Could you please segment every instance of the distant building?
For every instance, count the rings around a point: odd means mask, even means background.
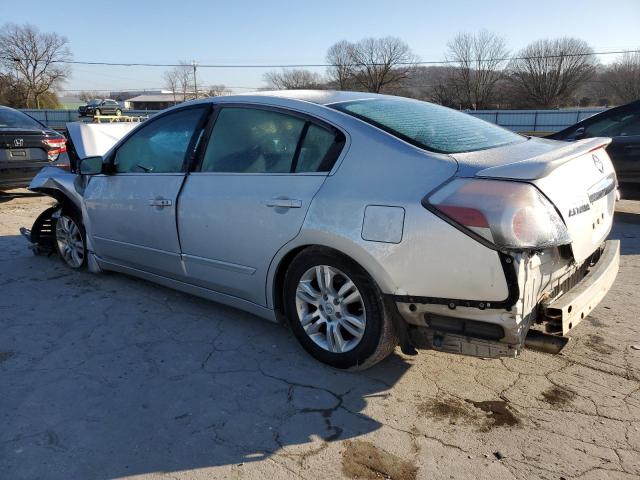
[[[109,98],[114,99],[120,102],[126,101],[134,97],[142,95],[152,95],[173,93],[169,90],[163,89],[156,90],[139,90],[117,91],[113,91],[109,92]]]
[[[143,94],[130,98],[124,102],[125,108],[135,110],[161,110],[182,102],[180,95],[173,95],[173,93],[159,93],[157,94]]]

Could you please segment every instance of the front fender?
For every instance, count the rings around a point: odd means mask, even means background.
[[[79,175],[54,167],[49,166],[41,169],[33,179],[28,188],[31,191],[45,194],[61,202],[69,201],[76,207],[79,212],[82,212],[83,196],[85,185],[85,180]]]

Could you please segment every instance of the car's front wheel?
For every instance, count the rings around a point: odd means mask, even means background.
[[[101,113],[100,109],[96,109],[94,115],[94,116],[98,116],[102,114]]]
[[[366,369],[388,356],[398,343],[397,337],[390,316],[386,310],[379,288],[368,274],[357,264],[345,256],[320,248],[310,248],[301,252],[293,261],[286,273],[284,290],[286,311],[292,330],[304,348],[317,359],[336,368],[347,369]]]
[[[82,223],[77,216],[69,213],[62,213],[56,222],[55,232],[56,236],[56,247],[59,255],[68,266],[74,269],[82,269],[86,264],[87,259],[86,236]]]
[[[122,110],[118,109],[115,111],[115,115],[117,116],[121,116],[122,114]]]

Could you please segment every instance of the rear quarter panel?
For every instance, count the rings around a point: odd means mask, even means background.
[[[304,245],[323,245],[340,251],[359,263],[375,280],[383,292],[389,294],[497,301],[505,300],[509,294],[498,254],[437,217],[421,205],[422,198],[455,174],[458,165],[450,156],[428,153],[367,125],[350,127],[351,144],[349,151],[333,174],[329,176],[314,199],[299,235],[279,252],[272,264],[268,289],[272,288],[276,267],[287,252]],[[362,233],[366,207],[372,205],[400,207],[405,211],[402,239],[398,244],[364,240]],[[267,291],[267,298],[272,299],[273,291]]]

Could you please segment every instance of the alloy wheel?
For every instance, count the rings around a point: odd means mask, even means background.
[[[360,342],[365,331],[366,323],[366,313],[363,298],[355,284],[346,274],[334,267],[326,265],[320,265],[308,269],[299,280],[296,292],[296,308],[299,320],[306,334],[312,341],[325,350],[334,353],[343,353],[354,349]]]
[[[83,237],[80,228],[72,218],[63,214],[56,222],[56,239],[59,253],[67,264],[73,268],[79,268],[84,264],[85,248]]]

